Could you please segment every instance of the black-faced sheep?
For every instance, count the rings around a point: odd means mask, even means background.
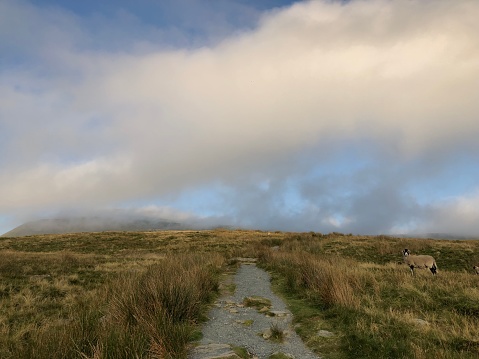
[[[414,275],[414,268],[427,268],[431,271],[434,276],[437,272],[437,266],[435,260],[432,256],[428,255],[411,255],[408,249],[403,249],[403,259],[405,263],[409,266],[412,275]]]
[[[473,266],[473,268],[475,272],[476,275],[479,275],[479,266]]]

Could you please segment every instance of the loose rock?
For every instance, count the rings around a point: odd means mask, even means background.
[[[319,330],[317,334],[317,336],[324,337],[330,337],[334,336],[334,333],[331,332],[326,330]]]

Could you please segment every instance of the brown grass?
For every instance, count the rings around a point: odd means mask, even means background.
[[[211,301],[217,290],[218,274],[226,269],[222,264],[232,257],[258,257],[262,265],[270,269],[290,300],[300,325],[298,330],[307,342],[324,356],[331,358],[368,357],[413,358],[476,358],[479,346],[477,332],[479,313],[478,276],[472,275],[472,266],[479,264],[479,241],[455,241],[333,234],[214,230],[209,231],[115,232],[36,236],[20,238],[0,238],[0,358],[180,358],[184,357],[194,329],[203,317],[204,303]],[[402,264],[401,250],[408,247],[413,253],[434,255],[440,271],[436,278],[426,271],[419,271],[413,279],[407,267]],[[338,335],[326,340],[315,336],[318,329],[329,329]],[[427,321],[428,325],[418,325],[416,319]]]

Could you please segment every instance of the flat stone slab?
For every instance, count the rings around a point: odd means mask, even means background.
[[[211,344],[201,345],[195,348],[196,353],[205,359],[241,359],[232,349],[230,345],[226,344],[212,343]]]
[[[272,310],[270,312],[269,310],[269,315],[277,317],[285,317],[289,315],[289,312],[284,311]]]

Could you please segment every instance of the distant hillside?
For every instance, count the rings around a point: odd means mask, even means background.
[[[428,238],[432,239],[453,240],[466,240],[479,239],[478,236],[474,235],[468,235],[448,233],[437,233],[433,232],[431,233],[422,233],[402,234],[398,234],[394,235],[394,236],[402,238]]]
[[[82,217],[77,218],[68,218],[46,219],[38,220],[25,223],[2,235],[2,237],[18,237],[31,235],[88,232],[117,231],[134,231],[165,230],[196,229],[181,223],[161,219],[141,218],[128,218]]]

